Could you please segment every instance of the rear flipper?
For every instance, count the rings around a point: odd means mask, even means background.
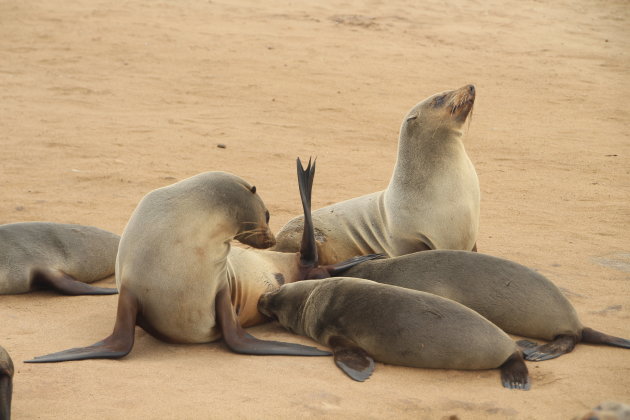
[[[374,361],[364,350],[348,340],[339,336],[334,336],[329,339],[329,346],[333,349],[335,364],[352,379],[356,381],[362,382],[368,379],[374,371],[375,365]]]
[[[517,344],[522,349],[525,359],[529,361],[542,361],[552,359],[560,356],[573,350],[578,341],[578,337],[571,335],[558,335],[549,343],[542,345],[525,340],[518,341]]]
[[[317,348],[298,344],[272,341],[267,341],[258,339],[247,333],[241,326],[236,316],[230,297],[229,289],[226,287],[217,293],[215,306],[217,321],[220,327],[225,342],[229,349],[237,353],[259,355],[285,355],[308,356],[330,356],[330,352],[317,349]]]
[[[109,337],[90,346],[70,349],[59,352],[37,357],[31,360],[25,361],[25,363],[44,363],[70,361],[75,360],[120,358],[128,354],[133,346],[136,321],[139,308],[138,300],[130,293],[123,288],[119,296],[116,322],[114,327],[114,331]]]
[[[629,349],[630,349],[630,340],[608,335],[592,329],[590,328],[583,328],[582,333],[582,342],[586,343],[597,344],[602,344]]]
[[[367,255],[357,256],[333,265],[328,265],[320,267],[327,271],[330,277],[335,277],[343,275],[343,273],[354,266],[370,260],[378,259],[382,259],[386,258],[386,254],[369,254]]]
[[[117,294],[118,290],[114,288],[105,288],[97,287],[78,281],[62,271],[55,269],[35,269],[32,274],[34,285],[43,288],[58,290],[62,294],[75,296],[78,295],[106,295]]]
[[[512,389],[529,390],[531,386],[527,368],[520,351],[517,351],[508,358],[500,367],[502,385],[507,388]]]

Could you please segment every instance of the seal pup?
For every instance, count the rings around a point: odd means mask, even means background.
[[[541,346],[525,340],[519,341],[527,360],[540,361],[557,357],[572,350],[578,342],[602,344],[630,349],[630,340],[611,336],[583,326],[570,302],[549,279],[527,267],[505,259],[473,252],[445,250],[435,250],[415,253],[390,259],[383,259],[364,262],[354,267],[337,269],[329,267],[328,272],[333,275],[368,279],[378,282],[435,294],[458,302],[474,310],[508,333],[552,341]]]
[[[313,214],[320,264],[328,265],[359,255],[382,253],[392,257],[430,249],[475,250],[479,218],[480,194],[478,178],[475,169],[466,152],[462,140],[462,129],[475,101],[475,86],[468,85],[459,89],[436,94],[424,100],[412,108],[403,120],[400,132],[396,165],[388,187],[384,190],[318,209]],[[302,216],[288,222],[277,235],[276,251],[293,252],[299,250],[299,240],[303,227]]]
[[[117,263],[116,276],[120,291],[117,318],[112,335],[94,345],[41,356],[26,362],[53,362],[99,358],[120,358],[132,349],[136,323],[156,337],[165,341],[185,343],[202,343],[214,341],[222,336],[228,347],[235,352],[251,354],[277,354],[315,356],[331,354],[308,346],[259,340],[246,333],[242,327],[266,321],[256,310],[257,302],[261,292],[279,287],[278,282],[300,280],[311,272],[311,260],[316,262],[316,254],[310,258],[305,250],[300,254],[287,254],[231,248],[230,242],[233,238],[256,248],[267,248],[276,242],[268,226],[269,213],[254,187],[234,175],[221,172],[208,172],[151,192],[140,202],[123,233]],[[308,197],[309,201],[314,168],[309,165],[310,177]],[[307,202],[304,210],[311,210]]]
[[[14,373],[14,367],[11,358],[5,349],[0,345],[0,419],[5,420],[10,420],[12,393],[12,380]]]
[[[374,369],[374,360],[392,364],[424,368],[469,369],[488,369],[500,367],[503,387],[528,390],[530,386],[527,368],[517,345],[506,333],[474,311],[456,302],[434,295],[357,278],[339,277],[321,280],[307,280],[282,286],[279,290],[264,294],[259,301],[259,310],[264,314],[275,319],[291,332],[307,336],[332,349],[336,365],[354,380],[365,381]]]
[[[107,277],[113,274],[120,237],[112,233],[95,227],[78,225],[43,222],[23,222],[8,224],[0,226],[0,294],[16,294],[25,293],[38,288],[51,288],[65,295],[96,295],[117,294],[117,289],[96,287],[87,284]]]

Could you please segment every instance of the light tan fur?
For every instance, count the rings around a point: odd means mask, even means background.
[[[471,250],[475,244],[478,230],[480,191],[477,174],[465,150],[462,140],[462,129],[474,101],[474,87],[469,85],[454,91],[443,92],[429,97],[412,108],[403,121],[400,131],[397,162],[388,189],[324,207],[313,212],[313,220],[321,265],[333,264],[360,254],[383,253],[391,257],[428,249],[448,249]],[[303,220],[301,215],[288,222],[277,235],[277,244],[274,250],[288,252],[299,251]]]

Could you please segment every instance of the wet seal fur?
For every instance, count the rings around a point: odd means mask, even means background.
[[[113,274],[120,237],[112,233],[95,227],[78,225],[43,222],[25,222],[0,225],[0,294],[16,294],[25,293],[38,288],[51,288],[65,295],[90,295],[117,294],[117,289],[95,287],[87,284],[107,277]]]
[[[399,257],[365,262],[351,268],[331,269],[332,274],[366,279],[434,294],[456,301],[474,310],[508,333],[552,341],[548,344],[540,345],[524,340],[517,343],[522,346],[526,360],[539,361],[554,358],[571,351],[578,342],[582,342],[630,348],[630,340],[611,336],[583,326],[570,302],[552,282],[542,275],[520,264],[504,259],[473,252],[438,250],[419,252]]]
[[[11,412],[12,388],[12,379],[14,375],[14,368],[13,363],[7,351],[0,345],[0,419],[5,420],[10,420]]]
[[[232,237],[256,248],[273,246],[274,238],[268,227],[269,214],[254,187],[232,174],[211,172],[153,191],[144,198],[132,216],[122,238],[116,273],[121,290],[116,324],[111,336],[91,346],[68,350],[36,358],[27,362],[54,362],[95,358],[117,358],[126,355],[132,349],[135,323],[164,341],[188,343],[212,342],[222,336],[228,347],[235,352],[251,354],[278,354],[312,356],[329,355],[330,353],[303,345],[257,340],[241,328],[269,321],[257,311],[258,299],[262,293],[277,289],[281,284],[301,280],[309,276],[322,277],[330,274],[317,266],[317,256],[311,229],[306,230],[301,252],[292,254],[230,247]],[[303,206],[306,214],[310,214],[310,195],[315,169],[315,164],[300,173],[301,165],[298,159],[298,171]],[[365,257],[348,262],[354,264],[371,257]]]
[[[374,360],[392,364],[424,368],[470,369],[488,369],[500,367],[503,386],[516,389],[529,389],[530,385],[527,368],[517,345],[506,333],[474,311],[456,302],[431,294],[355,278],[339,277],[321,280],[307,280],[282,286],[279,290],[265,294],[259,299],[259,310],[266,315],[277,319],[282,326],[295,333],[308,336],[322,344],[332,348],[336,365],[354,380],[365,381],[374,370]]]
[[[408,112],[400,130],[397,161],[390,183],[385,190],[331,205],[314,211],[313,216],[320,264],[327,265],[359,255],[382,253],[392,257],[429,249],[475,250],[478,230],[480,195],[478,178],[475,169],[466,152],[462,140],[462,128],[474,104],[475,88],[471,84],[459,89],[436,94],[419,103]],[[277,235],[276,251],[293,252],[298,251],[303,227],[302,216],[288,222]]]

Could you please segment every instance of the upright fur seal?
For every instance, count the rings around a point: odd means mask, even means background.
[[[117,294],[117,289],[96,287],[87,284],[114,274],[115,261],[120,237],[110,232],[90,226],[41,222],[26,222],[0,225],[0,294],[14,294],[25,293],[36,288],[51,288],[67,295],[90,295]]]
[[[275,242],[268,226],[269,214],[253,187],[233,175],[215,172],[203,174],[154,191],[144,198],[132,216],[122,238],[116,273],[121,292],[116,325],[110,337],[89,347],[68,350],[36,358],[28,362],[53,362],[94,358],[115,358],[125,356],[132,348],[135,323],[165,341],[199,343],[214,341],[222,335],[229,348],[236,352],[252,354],[325,355],[330,353],[302,345],[256,340],[241,328],[267,321],[257,310],[258,299],[262,293],[278,288],[281,283],[300,280],[310,276],[330,275],[317,267],[317,256],[311,229],[306,229],[301,252],[292,254],[235,248],[229,249],[232,237],[257,248],[268,247]],[[310,195],[315,168],[309,163],[307,170],[301,173],[300,188],[305,213],[310,215]],[[353,264],[370,257],[349,262]],[[298,174],[302,164],[298,161]]]
[[[14,373],[14,367],[11,358],[5,349],[0,345],[0,419],[5,420],[10,420],[11,411],[12,389],[12,380]]]
[[[322,208],[313,213],[320,265],[328,265],[359,255],[383,253],[391,257],[429,249],[445,249],[474,250],[478,228],[480,192],[476,171],[465,150],[462,140],[462,128],[473,106],[476,91],[472,84],[459,89],[436,94],[415,105],[404,118],[400,132],[397,162],[387,189]],[[286,224],[277,235],[276,251],[293,252],[298,250],[303,227],[302,217],[297,217]]]
[[[363,381],[370,376],[374,368],[374,360],[392,364],[425,368],[471,369],[488,369],[500,367],[503,386],[508,388],[529,389],[528,371],[523,360],[521,352],[507,334],[477,313],[456,302],[431,294],[354,278],[339,277],[321,280],[307,280],[282,286],[279,290],[264,294],[259,301],[259,310],[266,315],[274,318],[292,332],[308,336],[322,344],[332,348],[336,364],[354,380]]]
[[[540,361],[554,358],[571,351],[578,342],[610,345],[630,349],[630,340],[607,335],[582,325],[572,305],[555,285],[544,276],[524,266],[508,260],[474,252],[442,250],[415,253],[399,257],[365,262],[353,267],[327,270],[332,274],[368,279],[383,283],[435,294],[458,302],[474,310],[508,333],[552,341],[540,346],[523,340],[518,343],[526,347],[524,351],[526,360]]]

